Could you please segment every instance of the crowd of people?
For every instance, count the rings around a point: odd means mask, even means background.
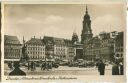
[[[124,73],[124,69],[123,62],[118,62],[116,61],[112,63],[112,75],[123,75]],[[105,68],[106,64],[101,60],[100,59],[96,66],[98,67],[98,71],[100,75],[104,75],[105,73]]]
[[[26,75],[26,73],[20,69],[20,62],[18,61],[14,62],[12,63],[14,64],[10,63],[9,62],[8,66],[12,71],[8,74],[11,75]],[[123,75],[124,74],[124,70],[123,63],[122,62],[118,62],[116,61],[112,63],[112,75]],[[105,70],[106,64],[101,60],[100,59],[96,65],[97,68],[100,75],[105,75],[105,72],[106,68]],[[52,63],[50,62],[44,61],[46,62],[42,62],[41,65],[38,66],[42,69],[40,70],[45,70],[49,71],[47,70],[52,69]],[[33,71],[36,70],[36,63],[34,62],[28,62],[28,66],[27,64],[28,70],[29,70]]]
[[[123,75],[124,73],[124,67],[122,62],[118,63],[119,62],[114,62],[116,63],[113,63],[112,71],[112,75]]]
[[[28,69],[29,70],[33,71],[36,70],[36,66],[35,62],[34,62],[29,63],[28,61],[28,67],[27,65]]]
[[[49,71],[47,70],[52,69],[52,62],[50,62],[44,61],[46,62],[42,62],[40,66],[40,64],[38,64],[41,69],[41,70],[45,70]],[[33,71],[36,70],[36,63],[32,61],[33,62],[28,62],[28,70],[29,70]]]

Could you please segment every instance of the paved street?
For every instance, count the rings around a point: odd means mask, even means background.
[[[22,70],[26,72],[27,75],[99,75],[97,68],[83,68],[73,67],[63,66],[58,67],[60,68],[55,68],[48,70],[50,71],[45,70],[41,70],[41,68],[37,67],[35,71],[28,70],[25,68],[21,68]],[[111,69],[106,69],[105,71],[105,75],[111,75]],[[12,71],[9,69],[5,69],[5,75],[6,75],[10,74],[8,73]]]

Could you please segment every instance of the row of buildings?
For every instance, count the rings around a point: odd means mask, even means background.
[[[5,36],[4,40],[5,38],[4,45],[4,56],[5,60],[18,60],[23,56],[22,52],[22,48],[24,44],[26,46],[26,50],[28,57],[32,60],[44,60],[46,58],[51,58],[63,60],[73,60],[75,55],[76,55],[75,52],[76,49],[75,49],[73,44],[71,40],[60,38],[50,37],[46,36],[45,35],[43,39],[37,38],[34,37],[27,41],[22,44],[20,42],[16,36],[13,36],[5,35],[4,38]]]
[[[27,55],[28,55],[31,60],[42,60],[46,58],[51,58],[63,60],[70,60],[83,59],[91,61],[98,59],[96,58],[101,58],[107,60],[113,60],[114,57],[123,57],[123,32],[117,32],[105,33],[106,32],[102,33],[99,36],[93,37],[87,41],[86,42],[85,44],[82,44],[77,41],[77,42],[72,41],[74,40],[67,40],[67,39],[51,37],[46,36],[45,35],[43,39],[37,38],[34,37],[29,40],[23,44],[27,45],[26,46]],[[16,36],[11,36],[5,35],[4,48],[4,56],[5,60],[18,60],[23,56],[22,53],[22,49],[23,45],[20,42]]]
[[[99,58],[109,61],[111,61],[116,57],[121,57],[123,58],[123,38],[124,40],[123,32],[119,32],[115,31],[111,32],[102,32],[97,36],[94,37],[92,32],[91,25],[91,21],[89,13],[88,15],[88,10],[86,6],[86,11],[84,16],[83,19],[83,27],[81,35],[81,41],[79,41],[78,35],[74,32],[71,40],[62,38],[58,38],[54,37],[45,36],[41,39],[42,38],[35,38],[35,36],[29,40],[25,42],[23,37],[23,43],[22,45],[16,36],[11,36],[5,35],[4,40],[4,50],[5,56],[4,54],[5,60],[19,59],[23,56],[22,52],[22,48],[24,44],[26,46],[26,50],[28,57],[32,60],[42,60],[46,58],[58,59],[63,60],[68,60],[70,61],[80,59],[84,59],[89,61],[93,61]]]
[[[108,33],[104,32],[99,34],[98,36],[94,37],[93,37],[87,41],[86,42],[84,45],[83,50],[84,51],[83,54],[84,52],[83,56],[84,54],[83,58],[87,60],[97,60],[95,59],[100,58],[108,61],[112,61],[115,59],[113,58],[119,57],[123,58],[123,51],[124,53],[123,48],[123,32],[114,32],[116,31]]]

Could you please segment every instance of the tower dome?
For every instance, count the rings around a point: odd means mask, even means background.
[[[84,19],[90,19],[90,15],[88,13],[87,4],[86,6],[86,13],[84,17]]]
[[[78,42],[79,40],[78,36],[76,32],[73,32],[72,39],[72,43]]]

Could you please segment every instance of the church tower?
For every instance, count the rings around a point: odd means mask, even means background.
[[[86,13],[84,17],[83,24],[83,28],[81,36],[81,43],[83,44],[89,39],[93,37],[92,31],[91,28],[91,24],[90,15],[88,14],[88,10],[86,5]]]
[[[72,42],[73,44],[78,42],[79,40],[77,33],[73,32],[72,38]]]

